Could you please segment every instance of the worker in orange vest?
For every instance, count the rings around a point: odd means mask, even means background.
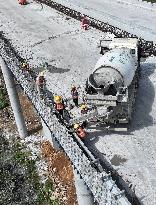
[[[63,113],[65,106],[64,104],[61,96],[57,95],[58,96],[54,96],[55,109],[59,112],[59,113],[63,118]]]
[[[85,16],[84,16],[81,21],[81,27],[85,30],[87,30],[89,27],[89,19]]]
[[[87,133],[86,132],[82,127],[83,126],[80,126],[77,122],[75,125],[74,123],[74,128],[76,133],[81,140],[84,140],[86,136]]]
[[[27,1],[26,3],[26,0],[19,0],[19,4],[24,5],[26,5]]]
[[[78,96],[79,98],[78,92],[76,86],[72,85],[71,89],[71,93],[73,101],[76,107],[78,107]]]

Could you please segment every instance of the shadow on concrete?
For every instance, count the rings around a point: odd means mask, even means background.
[[[136,101],[135,105],[131,123],[129,129],[130,132],[141,129],[148,126],[153,125],[153,118],[150,114],[154,100],[155,96],[155,91],[154,86],[152,82],[149,78],[150,75],[153,74],[156,68],[156,64],[152,63],[144,63],[141,67],[141,69],[139,81],[139,86],[137,94]]]
[[[84,144],[87,146],[90,151],[94,156],[97,159],[99,159],[99,161],[104,170],[109,174],[110,173],[113,180],[116,184],[120,190],[124,190],[126,196],[131,203],[131,204],[136,205],[141,205],[140,201],[139,200],[135,194],[135,192],[131,189],[131,185],[130,182],[125,182],[115,169],[112,167],[111,163],[109,163],[105,157],[105,154],[100,152],[96,147],[95,145],[99,140],[99,135],[102,134],[104,135],[104,131],[103,130],[101,131],[96,131],[91,133],[91,135],[88,135],[86,139],[84,140]],[[126,160],[127,159],[123,159],[125,160],[121,162],[125,162]]]
[[[50,65],[49,66],[48,64],[47,69],[50,73],[64,73],[70,71],[70,69],[66,69],[60,68]]]
[[[99,140],[98,134],[99,135],[101,131],[97,131],[94,136],[94,138],[92,134],[87,137],[84,142],[84,143],[95,157],[96,159],[98,158],[100,163],[103,168],[108,174],[110,173],[112,178],[115,182],[120,190],[124,190],[126,196],[131,203],[131,204],[135,205],[139,205],[141,204],[139,200],[138,199],[135,194],[130,187],[130,186],[129,182],[125,182],[115,169],[112,167],[111,163],[109,163],[105,157],[105,154],[102,153],[98,150],[97,149],[95,145]]]

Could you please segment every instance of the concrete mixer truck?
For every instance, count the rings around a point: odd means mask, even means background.
[[[87,104],[91,105],[96,107],[97,111],[96,117],[102,122],[107,125],[114,127],[123,127],[123,124],[128,124],[130,121],[132,116],[136,95],[138,84],[138,75],[140,62],[139,47],[138,39],[134,38],[118,38],[114,37],[113,39],[106,39],[100,40],[100,44],[101,52],[103,55],[97,62],[93,70],[90,74],[87,80],[86,85],[86,98]]]

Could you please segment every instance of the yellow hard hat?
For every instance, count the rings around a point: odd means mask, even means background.
[[[76,88],[76,86],[74,85],[72,85],[71,88],[72,89]]]
[[[80,109],[84,109],[88,107],[87,106],[86,104],[82,104],[80,107]]]
[[[22,67],[26,66],[28,64],[24,62],[22,63]]]
[[[77,123],[75,124],[74,125],[74,129],[76,129],[81,126]]]
[[[46,74],[46,70],[44,70],[40,72],[39,75],[40,76],[44,76]]]
[[[60,103],[62,99],[62,97],[57,95],[58,96],[54,96],[54,100],[56,103]]]

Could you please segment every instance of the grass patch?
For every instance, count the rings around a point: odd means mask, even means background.
[[[59,205],[59,200],[57,199],[52,199],[52,192],[54,191],[53,186],[50,180],[48,178],[45,183],[41,189],[38,189],[37,204],[38,205],[44,204],[51,205]]]
[[[50,205],[59,205],[59,201],[57,200],[52,200],[51,197],[53,190],[54,192],[52,183],[48,178],[43,186],[42,184],[41,186],[38,174],[36,170],[35,160],[30,160],[31,152],[19,150],[21,149],[21,145],[17,142],[16,141],[16,145],[18,148],[13,156],[13,157],[16,161],[22,165],[23,165],[27,168],[28,174],[28,179],[29,183],[32,183],[35,190],[36,190],[37,194],[36,204],[39,205],[45,205],[43,204]]]
[[[36,165],[36,161],[30,158],[31,152],[27,151],[23,145],[17,140],[11,143],[6,140],[4,136],[0,136],[0,163],[1,167],[0,176],[0,183],[2,187],[2,193],[0,190],[0,195],[3,195],[0,199],[0,204],[6,204],[9,200],[11,205],[13,201],[17,204],[22,205],[26,204],[39,205],[59,205],[59,200],[51,198],[52,194],[54,190],[52,182],[48,179],[44,184],[41,184],[39,176],[37,172]]]

